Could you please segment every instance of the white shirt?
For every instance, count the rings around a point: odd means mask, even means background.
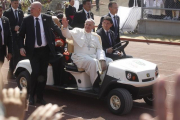
[[[0,23],[2,30],[1,34],[2,36],[2,45],[4,45],[4,29],[3,31],[2,21],[0,17]]]
[[[88,17],[87,13],[89,13],[90,18],[91,18],[90,11],[88,12],[84,9],[83,10],[85,11],[86,15],[86,19],[88,19]]]
[[[16,15],[15,10],[18,10],[18,8],[16,9],[15,9],[12,7],[11,7],[13,11],[15,17],[16,19],[16,16],[15,13]],[[17,18],[19,21],[18,12],[18,11],[17,12]]]
[[[39,20],[38,19],[40,26],[41,38],[42,42],[41,46],[38,46],[37,42],[36,31],[36,17],[34,17],[34,21],[35,35],[35,48],[37,48],[42,47],[47,45],[46,36],[45,38],[45,33],[43,25],[43,23],[42,19],[41,14],[38,16]]]
[[[116,26],[117,25],[117,21],[116,21],[115,21],[114,20],[114,16],[117,16],[115,15],[113,15],[109,12],[112,19],[113,20],[113,25],[115,25],[115,23],[116,22]]]

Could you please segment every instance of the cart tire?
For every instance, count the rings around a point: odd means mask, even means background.
[[[126,114],[130,112],[132,108],[133,104],[132,96],[131,95],[128,90],[121,88],[117,88],[119,89],[115,89],[111,90],[109,94],[108,93],[107,102],[109,110],[114,114],[119,115],[121,115]]]
[[[153,94],[152,94],[148,96],[143,98],[147,105],[153,106],[153,103],[155,99],[154,100]]]
[[[28,89],[29,87],[30,75],[28,71],[24,71],[20,72],[16,79],[18,87],[21,89],[24,87]]]

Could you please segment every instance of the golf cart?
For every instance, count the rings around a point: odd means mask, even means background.
[[[143,98],[145,102],[149,105],[153,105],[153,95],[152,88],[154,83],[156,83],[156,80],[158,76],[158,69],[157,65],[148,61],[142,59],[129,57],[125,52],[124,49],[128,44],[130,42],[126,41],[124,41],[112,47],[114,50],[118,50],[122,51],[123,55],[121,59],[109,63],[106,74],[103,81],[102,82],[99,93],[94,92],[92,89],[92,85],[90,81],[89,77],[83,69],[80,69],[76,67],[73,63],[69,63],[65,65],[65,71],[70,73],[73,77],[73,78],[76,82],[76,84],[70,84],[67,86],[61,85],[63,86],[48,85],[45,87],[55,90],[63,91],[84,96],[93,97],[99,99],[106,99],[108,107],[111,112],[115,114],[121,115],[129,113],[131,111],[133,104],[133,100],[139,99]],[[26,87],[28,88],[30,79],[30,75],[32,71],[30,63],[28,59],[24,60],[23,60],[18,63],[14,72],[17,82],[19,88]],[[66,81],[70,81],[69,80],[70,77],[67,77]]]

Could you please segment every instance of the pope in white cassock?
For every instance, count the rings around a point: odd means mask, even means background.
[[[73,40],[74,48],[74,52],[71,57],[73,61],[77,66],[78,68],[82,68],[86,70],[85,71],[90,77],[91,82],[94,88],[99,86],[99,79],[97,79],[98,75],[98,72],[103,71],[105,71],[107,68],[108,63],[112,61],[112,59],[108,58],[106,58],[105,54],[102,48],[102,45],[100,36],[94,32],[91,31],[95,28],[95,23],[93,19],[87,19],[85,22],[84,29],[80,28],[75,28],[72,30],[67,29],[68,23],[67,19],[63,17],[62,22],[63,26],[62,28],[62,32],[63,36],[69,39]],[[106,72],[103,72],[104,74],[101,75],[102,80],[103,80],[102,76],[104,76],[105,73]]]

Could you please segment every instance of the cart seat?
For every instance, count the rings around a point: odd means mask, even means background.
[[[70,71],[79,72],[83,72],[86,71],[82,68],[77,68],[77,66],[73,63],[67,63],[65,66],[65,70]]]

